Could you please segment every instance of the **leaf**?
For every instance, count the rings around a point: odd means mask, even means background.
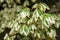
[[[32,17],[35,21],[35,23],[38,19],[38,17],[40,17],[42,13],[39,9],[35,9],[34,13],[33,11],[33,16]]]
[[[45,14],[47,13],[43,14],[40,18],[44,25],[49,28],[50,25],[55,24],[55,20],[53,16],[49,14]]]
[[[33,18],[30,18],[27,23],[29,25],[33,23]]]
[[[4,0],[0,0],[1,3],[5,1]]]
[[[40,39],[40,37],[41,37],[39,32],[37,31],[35,31],[33,35],[34,38],[38,37],[36,38]]]
[[[23,4],[24,7],[29,6],[29,1],[27,0],[25,0]]]
[[[30,9],[28,8],[23,8],[25,9],[21,10],[20,14],[16,15],[18,16],[18,20],[20,18],[25,18],[30,16]]]
[[[4,31],[5,30],[0,27],[0,33]]]
[[[13,29],[17,32],[18,32],[21,26],[21,25],[18,24],[18,22],[16,22],[13,27],[15,28]]]
[[[47,34],[45,40],[57,40],[54,38],[52,38],[48,35]]]
[[[56,22],[55,25],[56,28],[59,28],[60,26],[60,22]]]
[[[31,0],[33,3],[37,1],[38,0]]]
[[[15,0],[17,4],[18,3],[22,3],[20,1],[22,0]]]
[[[10,37],[10,35],[9,37],[7,33],[4,38],[4,40],[14,40],[15,36]]]
[[[32,8],[35,9],[33,8],[38,8],[38,4],[34,4]]]
[[[7,27],[9,28],[13,28],[13,26],[15,22],[14,20],[10,20],[12,21],[8,22]]]
[[[56,17],[58,18],[54,17],[56,18],[55,21],[56,19],[55,26],[57,28],[59,28],[60,26],[60,18],[59,20],[60,17]]]
[[[20,30],[20,34],[27,36],[29,34],[29,30],[28,26],[25,25],[24,24]]]
[[[33,25],[29,25],[31,26],[29,27],[31,31],[37,30],[37,29],[36,25],[32,24]]]
[[[18,32],[16,32],[14,26],[9,33],[9,35],[14,35]]]
[[[47,36],[48,35],[52,38],[56,37],[56,31],[54,29],[50,29],[50,32],[47,32]]]
[[[47,4],[43,3],[38,4],[40,5],[40,10],[43,12],[47,11],[46,10],[46,9],[49,10],[50,10],[50,9]]]

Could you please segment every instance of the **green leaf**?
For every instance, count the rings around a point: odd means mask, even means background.
[[[24,24],[20,30],[20,34],[27,36],[29,34],[29,30],[28,26],[25,25]]]
[[[49,28],[50,25],[55,24],[55,20],[53,16],[50,14],[45,14],[47,13],[43,14],[40,18],[44,25]]]
[[[39,9],[43,12],[45,12],[47,8],[49,11],[50,9],[47,4],[43,3],[38,4],[40,5],[40,8]]]
[[[29,8],[25,8],[22,10],[21,11],[17,16],[18,16],[18,20],[20,18],[25,18],[30,16],[30,9]]]
[[[34,13],[33,11],[33,16],[32,17],[35,21],[36,22],[41,15],[42,13],[39,9],[35,9]]]

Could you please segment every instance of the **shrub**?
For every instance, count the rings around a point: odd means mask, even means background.
[[[5,40],[14,40],[16,37],[17,39],[16,40],[44,40],[42,39],[47,40],[56,40],[55,36],[56,38],[56,31],[55,27],[58,28],[59,26],[60,25],[58,21],[60,20],[58,19],[56,22],[56,18],[59,18],[57,17],[55,16],[57,15],[47,13],[44,11],[49,10],[50,10],[50,9],[47,4],[41,2],[40,4],[37,0],[32,0],[28,1],[30,0],[25,0],[22,4],[22,0],[14,0],[16,1],[12,0],[5,0],[7,1],[4,0],[0,0],[1,3],[0,4],[1,4],[3,8],[0,12],[0,33],[2,33],[5,29],[6,28],[10,28],[11,29],[10,32],[5,34],[4,39]],[[34,4],[32,7],[28,4]],[[3,6],[2,4],[3,2]],[[31,2],[30,3],[30,1],[31,1]],[[38,3],[35,3],[36,2]],[[6,3],[7,3],[7,4],[6,5]],[[31,8],[30,9],[30,7],[31,7]],[[59,24],[59,25],[58,26],[58,24]]]

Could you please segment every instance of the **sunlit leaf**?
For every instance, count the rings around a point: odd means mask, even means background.
[[[41,21],[42,20],[43,24],[49,28],[50,25],[55,24],[55,20],[53,16],[49,14],[43,14],[42,18],[40,16]]]
[[[47,4],[43,3],[38,4],[40,5],[40,10],[42,11],[46,11],[46,9],[50,10],[50,9]]]
[[[40,17],[42,13],[39,9],[35,9],[34,13],[33,11],[33,16],[32,17],[35,21],[35,23],[38,19],[38,17]]]
[[[29,34],[29,30],[28,26],[25,25],[24,24],[20,30],[20,34],[27,36]]]
[[[28,11],[30,11],[29,8],[27,8],[23,9],[20,13],[19,15],[18,13],[18,17],[25,18],[25,17],[29,17],[30,16],[30,12]]]

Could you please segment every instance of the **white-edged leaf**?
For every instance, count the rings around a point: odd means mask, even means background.
[[[35,23],[38,19],[38,17],[40,17],[42,13],[39,9],[35,9],[34,13],[33,11],[33,16],[32,17],[35,21]]]
[[[47,32],[47,36],[48,35],[52,38],[56,37],[56,31],[54,29],[50,29],[50,32]]]
[[[29,8],[25,8],[22,10],[21,11],[17,16],[20,17],[17,19],[21,18],[25,18],[30,16],[30,9]]]
[[[46,9],[50,10],[50,9],[47,4],[43,3],[38,4],[40,5],[40,10],[42,11],[46,11]]]
[[[55,21],[54,16],[53,16],[49,14],[45,14],[47,13],[43,14],[40,18],[44,25],[49,28],[50,25],[55,24]]]
[[[28,26],[25,25],[24,24],[20,30],[20,34],[27,36],[29,34],[29,30]]]
[[[33,9],[38,7],[38,4],[34,4],[32,7]]]
[[[33,23],[33,18],[32,18],[28,20],[27,24],[29,25],[29,24]]]

